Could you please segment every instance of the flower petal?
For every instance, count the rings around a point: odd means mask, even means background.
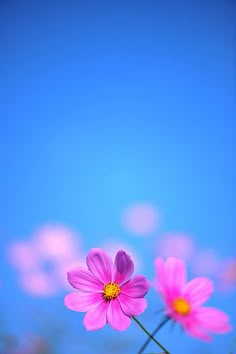
[[[103,284],[88,270],[82,267],[76,267],[67,273],[67,277],[70,284],[75,288],[84,292],[102,292],[103,286]]]
[[[109,303],[104,301],[97,306],[97,307],[92,309],[86,313],[84,317],[83,322],[84,325],[87,330],[97,330],[105,326],[107,322],[107,316],[106,318],[107,312],[107,310],[109,306]]]
[[[115,300],[111,301],[107,313],[107,318],[108,322],[111,326],[113,329],[122,331],[127,329],[129,326],[131,322],[131,320],[122,310],[119,302],[116,298]]]
[[[191,280],[191,281],[187,283],[184,289],[183,295],[190,303],[192,308],[196,308],[202,304],[209,298],[213,291],[213,284],[208,278],[204,277],[198,277]]]
[[[168,257],[165,264],[160,257],[155,260],[155,264],[157,276],[157,288],[160,292],[160,293],[166,297],[176,298],[176,297],[180,296],[182,292],[186,282],[186,270],[184,262],[180,259],[173,257]]]
[[[227,314],[226,313],[215,308],[205,307],[201,307],[195,311],[196,313],[196,318],[200,326],[201,327],[207,331],[209,331],[215,333],[222,334],[226,333],[231,330],[231,326],[229,323],[229,318]]]
[[[79,292],[75,292],[69,294],[65,296],[64,303],[68,308],[75,311],[84,312],[88,311],[98,306],[98,305],[103,299],[102,300],[102,295],[98,293],[89,293]]]
[[[96,278],[100,280],[103,284],[109,283],[112,279],[112,273],[113,263],[111,258],[106,252],[101,249],[97,248],[93,248],[89,253],[86,258],[86,260],[89,270],[93,273]]]
[[[148,291],[150,287],[150,285],[146,278],[142,275],[137,275],[135,276],[124,284],[122,285],[121,289],[121,293],[131,297],[133,298],[137,298],[144,297]]]
[[[128,280],[130,278],[134,271],[134,264],[130,257],[127,253],[122,250],[121,250],[119,251],[118,251],[115,258],[114,269],[114,279],[113,281],[118,284],[121,284]]]
[[[123,311],[126,315],[130,317],[134,316],[138,316],[139,314],[143,313],[147,306],[147,302],[146,299],[142,298],[132,298],[126,295],[122,294],[120,294],[118,298],[118,300]]]
[[[190,335],[196,338],[200,339],[204,341],[209,342],[212,340],[212,337],[208,335],[206,331],[200,327],[198,322],[194,320],[194,317],[191,321],[189,317],[189,321],[186,321],[183,325],[186,332]]]
[[[181,294],[183,288],[184,288],[186,281],[186,270],[184,262],[180,259],[172,257],[168,258],[165,265],[167,281],[168,290],[176,293]]]

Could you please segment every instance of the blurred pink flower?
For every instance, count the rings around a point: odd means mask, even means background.
[[[213,249],[209,249],[197,253],[195,257],[192,260],[191,268],[195,274],[200,273],[203,275],[209,275],[213,276],[213,275],[217,274],[220,268],[221,264],[220,260],[217,257]]]
[[[231,330],[228,317],[224,312],[214,308],[201,306],[209,298],[213,291],[213,284],[207,277],[197,277],[186,283],[186,271],[184,262],[182,260],[175,258],[169,258],[165,261],[161,258],[157,258],[155,261],[157,280],[156,286],[157,290],[165,304],[166,308],[165,312],[168,317],[172,318],[175,322],[179,322],[186,332],[190,335],[209,342],[211,339],[209,332],[220,334],[224,334]]]
[[[108,321],[113,329],[120,330],[126,330],[129,326],[131,321],[131,317],[141,314],[145,309],[147,305],[145,296],[149,289],[149,283],[143,275],[137,275],[130,279],[134,271],[134,266],[133,262],[128,254],[121,250],[117,252],[114,264],[111,257],[102,249],[94,248],[89,253],[86,258],[88,269],[81,267],[75,268],[68,272],[68,280],[71,285],[81,291],[68,294],[65,298],[65,305],[72,310],[82,312],[87,312],[84,318],[83,323],[87,330],[96,330],[105,326]]]
[[[10,245],[8,251],[8,261],[19,271],[19,283],[22,289],[28,293],[39,296],[49,296],[54,295],[63,289],[68,289],[68,283],[65,276],[67,270],[74,264],[78,264],[78,260],[82,258],[78,236],[67,228],[60,225],[47,225],[37,231],[30,240],[26,241],[15,242]]]
[[[195,250],[195,245],[193,239],[189,236],[185,234],[179,233],[169,233],[164,235],[157,241],[156,252],[164,257],[177,257],[186,260],[188,260],[192,258],[194,254]]]
[[[10,245],[7,251],[8,260],[13,266],[21,271],[26,271],[31,269],[31,270],[36,266],[37,266],[39,259],[37,252],[34,251],[34,243],[30,240],[28,241],[16,241],[10,244]]]
[[[234,289],[236,286],[236,259],[230,259],[223,262],[222,263],[220,269],[218,273],[218,278],[219,282],[220,290],[227,291]]]
[[[41,296],[46,296],[44,297],[55,295],[59,290],[60,292],[61,288],[53,276],[53,275],[49,274],[45,274],[45,272],[44,272],[40,270],[31,272],[24,273],[24,272],[20,274],[19,279],[19,283],[22,289],[26,292],[34,295]]]
[[[35,246],[37,250],[38,255],[44,257],[48,257],[51,259],[59,260],[63,259],[64,260],[71,259],[71,257],[75,258],[78,254],[78,250],[80,246],[78,235],[73,232],[67,228],[63,226],[47,225],[37,231],[34,235],[34,240]]]
[[[137,235],[141,236],[145,236],[154,232],[159,224],[159,214],[155,207],[150,204],[146,203],[142,203],[140,204],[136,204],[126,210],[123,215],[122,219],[122,223],[125,228],[130,232]]]

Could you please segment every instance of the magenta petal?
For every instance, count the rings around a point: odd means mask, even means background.
[[[98,293],[91,293],[77,292],[73,292],[75,293],[71,293],[66,296],[65,295],[64,303],[68,308],[75,311],[84,312],[88,311],[96,307],[102,300],[102,295]]]
[[[148,291],[150,287],[150,285],[146,278],[142,275],[137,275],[130,279],[129,281],[122,285],[121,289],[121,293],[131,297],[136,298],[144,297]]]
[[[207,331],[208,331],[219,334],[223,334],[228,332],[232,329],[229,323],[229,319],[228,315],[224,312],[214,308],[206,307],[201,307],[195,311],[196,313],[196,318],[200,326],[201,327]]]
[[[102,301],[97,307],[92,309],[86,313],[84,317],[83,322],[84,325],[87,330],[97,330],[105,326],[107,322],[107,318],[106,317],[107,311],[109,304],[108,302]]]
[[[114,265],[114,279],[113,281],[118,284],[121,284],[128,280],[130,278],[134,271],[134,264],[129,255],[125,252],[121,250],[117,252]]]
[[[122,310],[118,300],[116,299],[112,301],[111,300],[107,313],[107,318],[108,322],[111,326],[113,329],[122,331],[127,329],[129,326],[131,321],[130,319]]]
[[[106,252],[101,249],[97,248],[93,248],[89,253],[87,256],[86,260],[89,270],[93,273],[96,278],[100,280],[103,284],[109,283],[112,279],[112,273],[113,263],[111,258]]]
[[[195,308],[201,305],[209,298],[213,291],[213,284],[208,278],[204,277],[198,277],[191,280],[191,281],[187,283],[184,289],[183,295],[191,304],[192,308]]]
[[[132,298],[126,295],[122,294],[120,294],[118,298],[118,300],[123,311],[126,315],[130,317],[134,316],[138,316],[139,314],[143,313],[147,306],[147,302],[146,299],[142,298]]]
[[[82,267],[76,267],[67,273],[67,277],[70,284],[75,288],[84,292],[102,292],[103,288],[103,284],[89,271],[86,269]]]

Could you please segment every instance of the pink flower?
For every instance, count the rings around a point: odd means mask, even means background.
[[[68,280],[71,285],[81,291],[68,294],[65,298],[64,304],[72,310],[82,312],[87,312],[84,317],[83,323],[87,330],[97,330],[109,323],[113,329],[120,330],[124,330],[128,328],[130,324],[132,316],[136,316],[142,313],[148,305],[144,297],[150,287],[148,282],[145,277],[141,275],[137,275],[130,279],[134,271],[134,266],[133,262],[128,254],[122,250],[118,251],[115,258],[114,265],[111,257],[101,249],[95,248],[88,253],[86,260],[88,269],[81,267],[77,267],[68,272]]]
[[[210,296],[213,291],[213,284],[207,277],[197,277],[186,283],[186,271],[184,262],[176,258],[168,258],[165,263],[162,258],[156,258],[155,263],[157,278],[157,290],[161,296],[166,306],[166,315],[175,321],[180,323],[187,333],[193,336],[206,341],[210,341],[211,339],[209,332],[220,334],[228,332],[231,328],[228,316],[223,312],[215,308],[201,306]]]

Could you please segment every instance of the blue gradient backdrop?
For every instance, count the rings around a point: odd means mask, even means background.
[[[22,237],[26,239],[37,226],[50,222],[59,222],[82,232],[85,249],[99,245],[113,234],[132,245],[142,254],[147,239],[129,237],[120,225],[120,212],[131,203],[144,200],[158,206],[165,215],[163,229],[185,231],[194,235],[199,245],[214,249],[223,257],[235,257],[234,243],[236,226],[235,217],[235,77],[235,2],[230,0],[186,1],[138,0],[122,1],[12,1],[0,2],[0,80],[1,84],[0,101],[1,130],[0,135],[0,228],[1,256],[0,263],[2,286],[0,292],[1,315],[6,329],[18,335],[37,328],[36,313],[50,317],[62,326],[63,340],[55,339],[55,353],[136,353],[145,338],[135,324],[123,334],[107,328],[95,333],[87,333],[82,326],[82,315],[67,310],[63,305],[63,296],[47,300],[38,300],[25,295],[17,287],[15,277],[4,256],[4,250],[10,241]],[[159,338],[173,354],[208,353],[229,353],[234,335],[217,336],[210,345],[191,338],[177,330],[163,329]],[[235,293],[216,294],[210,304],[225,309],[235,325]],[[154,295],[150,294],[149,315],[140,316],[150,330],[156,325]],[[151,278],[155,272],[147,257],[143,271]],[[132,341],[128,350],[121,343]],[[117,347],[111,350],[113,340]]]

